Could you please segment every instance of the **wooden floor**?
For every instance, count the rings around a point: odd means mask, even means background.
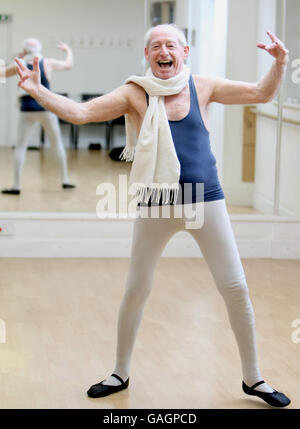
[[[262,400],[246,396],[241,389],[241,372],[238,351],[227,317],[224,304],[216,289],[211,275],[203,259],[175,259],[161,258],[155,272],[153,289],[146,306],[133,357],[129,389],[106,398],[90,399],[85,395],[88,387],[106,377],[113,369],[115,353],[117,314],[129,265],[129,259],[0,259],[0,285],[1,319],[6,323],[6,343],[0,344],[0,408],[96,408],[118,409],[139,408],[235,408],[240,409],[269,408]],[[300,319],[300,263],[295,260],[248,259],[243,261],[256,317],[258,352],[261,372],[267,382],[290,397],[292,402],[289,408],[300,408],[300,343],[293,343],[291,337],[293,330],[291,324],[294,319]]]
[[[119,185],[119,175],[126,175],[128,179],[132,163],[117,162],[110,159],[107,150],[95,151],[90,151],[86,149],[73,150],[67,149],[70,180],[76,185],[76,189],[70,190],[62,190],[60,180],[59,169],[55,158],[50,149],[46,148],[38,151],[27,151],[26,161],[24,167],[22,179],[21,196],[4,195],[0,193],[0,211],[41,212],[86,212],[95,213],[97,203],[101,197],[95,194],[97,187],[100,183],[109,182],[113,184],[118,195]],[[14,151],[10,148],[0,147],[0,189],[11,187],[13,182],[13,155]],[[228,206],[228,212],[233,213],[261,213],[252,207],[233,206]],[[122,202],[126,197],[122,194]],[[108,212],[116,211],[108,209]]]

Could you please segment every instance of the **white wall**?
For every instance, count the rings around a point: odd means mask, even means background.
[[[285,36],[286,44],[289,50],[289,54],[290,58],[296,59],[300,59],[300,4],[299,0],[288,0],[286,3],[286,19],[288,23],[285,30],[286,34]],[[287,79],[285,83],[285,89],[284,93],[286,99],[288,97],[290,98],[297,99],[300,104],[300,84],[296,87],[292,80],[293,79]],[[292,66],[292,62],[290,61],[287,67],[287,73],[289,77],[294,69]]]
[[[134,214],[121,216],[112,214],[99,218],[93,213],[29,213],[0,213],[0,224],[3,230],[0,236],[0,258],[95,258],[130,257],[132,238]],[[300,217],[255,215],[236,215],[230,215],[230,218],[241,258],[261,258],[300,259]],[[163,252],[162,257],[203,257],[199,247],[188,231],[179,231],[171,238]]]
[[[67,92],[71,98],[77,99],[80,93],[105,93],[122,84],[129,75],[142,73],[144,21],[144,0],[62,0],[43,1],[37,0],[1,0],[1,13],[13,13],[13,29],[12,46],[13,54],[20,52],[20,44],[23,39],[30,36],[39,38],[43,44],[45,56],[63,58],[64,54],[55,47],[57,41],[63,39],[72,45],[75,58],[75,64],[72,70],[61,73],[57,73],[53,76],[52,89],[58,92]],[[16,78],[11,78],[7,84],[11,89],[11,96],[7,103],[9,107],[11,122],[8,144],[13,144],[15,139],[17,110],[16,103]],[[81,40],[87,45],[92,38],[99,47],[95,48],[80,47]],[[123,47],[117,47],[120,38]],[[108,46],[112,38],[114,47]],[[99,46],[102,40],[104,47]],[[127,42],[132,46],[125,47]]]
[[[192,73],[204,75],[215,75],[221,77],[225,77],[226,71],[226,59],[227,49],[226,45],[227,35],[227,0],[189,0],[189,25],[191,30],[194,30],[195,40],[195,44],[191,46],[190,65]],[[213,102],[210,111],[210,118],[209,122],[211,131],[210,134],[211,147],[217,161],[218,174],[221,184],[223,184],[224,119],[224,106]]]
[[[228,0],[227,50],[226,71],[226,78],[234,80],[253,82],[257,80],[256,68],[258,56],[263,54],[258,53],[257,42],[257,9],[259,0]],[[225,107],[224,150],[223,175],[224,189],[225,195],[229,203],[241,205],[252,205],[253,187],[253,183],[247,183],[242,181],[242,154],[243,132],[243,105],[230,105]]]
[[[273,213],[275,174],[276,144],[277,132],[277,122],[258,115],[257,120],[255,178],[255,186],[253,200],[254,206],[266,213]],[[276,35],[276,0],[266,0],[262,3],[258,3],[258,18],[257,35],[258,39],[265,43],[269,41],[266,31],[268,30],[273,31]],[[258,59],[258,75],[261,76],[266,74],[270,68],[273,62],[273,57],[267,55],[260,55]],[[265,105],[259,105],[258,110],[278,114],[273,108],[272,103]]]

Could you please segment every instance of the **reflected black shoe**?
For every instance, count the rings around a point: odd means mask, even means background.
[[[17,189],[6,189],[2,190],[3,195],[4,194],[15,195],[20,195],[20,193],[21,191]]]
[[[269,392],[262,392],[254,389],[258,386],[264,383],[264,380],[255,383],[252,387],[248,387],[244,382],[243,380],[242,384],[242,388],[245,393],[249,395],[252,395],[257,396],[264,400],[265,402],[274,407],[284,407],[290,404],[291,400],[282,393],[275,390],[274,391],[274,392],[267,393]]]
[[[72,189],[76,187],[76,186],[71,184],[65,183],[63,183],[62,186],[63,189]]]
[[[124,382],[118,375],[114,374],[111,375],[118,379],[121,383],[121,385],[116,386],[104,385],[103,382],[104,380],[97,384],[91,386],[89,390],[87,391],[87,395],[92,398],[95,398],[107,396],[111,394],[127,388],[129,384],[129,378]]]

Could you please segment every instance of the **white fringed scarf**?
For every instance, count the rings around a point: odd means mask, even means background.
[[[158,203],[162,196],[162,204],[176,203],[178,195],[179,188],[180,166],[175,149],[169,125],[164,103],[164,96],[173,95],[182,91],[188,83],[190,75],[190,71],[188,67],[184,65],[182,71],[175,76],[169,79],[162,79],[155,77],[150,68],[144,76],[131,76],[124,83],[134,82],[143,88],[149,96],[149,104],[141,128],[138,138],[137,139],[135,125],[127,114],[125,116],[126,138],[126,146],[120,156],[120,160],[133,161],[129,183],[139,203],[148,203],[149,199],[154,200]]]

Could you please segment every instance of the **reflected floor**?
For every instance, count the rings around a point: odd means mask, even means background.
[[[21,196],[13,196],[0,194],[0,211],[37,212],[84,212],[95,213],[97,205],[101,197],[95,193],[99,183],[112,183],[119,190],[119,175],[124,175],[123,180],[128,180],[132,163],[112,161],[109,156],[109,151],[102,149],[98,151],[91,151],[87,149],[67,150],[70,181],[76,185],[76,189],[66,191],[61,188],[59,167],[54,155],[49,147],[39,150],[28,150],[23,171]],[[0,189],[11,187],[13,180],[13,149],[7,148],[0,148]],[[228,211],[233,214],[263,214],[254,208],[228,205]],[[125,193],[121,198],[123,206],[127,207]],[[114,207],[110,207],[107,212],[115,212]],[[128,208],[129,213],[135,210]]]

